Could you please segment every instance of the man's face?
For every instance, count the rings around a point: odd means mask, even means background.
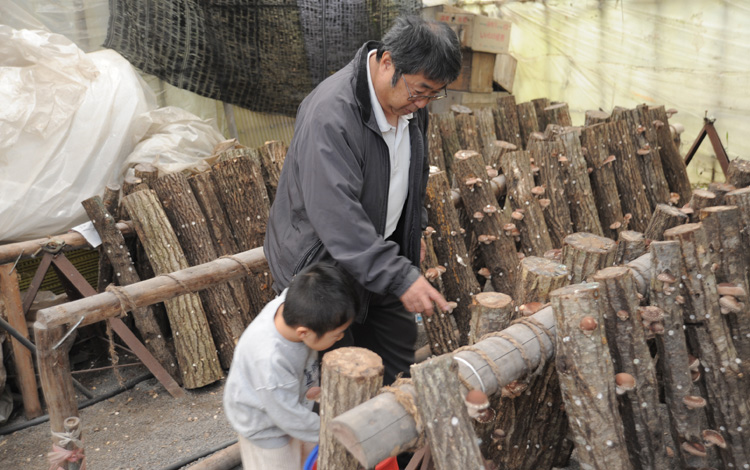
[[[379,71],[380,86],[375,86],[377,97],[387,116],[394,116],[398,117],[412,113],[426,106],[430,101],[429,96],[436,96],[444,92],[445,84],[435,82],[427,78],[422,74],[402,74],[393,85],[393,77],[396,72],[389,52],[385,52],[378,65]]]

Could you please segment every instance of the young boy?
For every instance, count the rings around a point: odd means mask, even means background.
[[[318,352],[326,350],[343,337],[358,310],[358,300],[350,277],[334,266],[325,264],[315,264],[300,272],[280,295],[269,303],[251,323],[241,337],[236,348],[224,390],[224,406],[228,421],[238,433],[244,470],[301,470],[304,460],[317,442],[320,426],[319,416],[312,411],[313,402],[304,397],[310,387],[318,386],[320,375]]]

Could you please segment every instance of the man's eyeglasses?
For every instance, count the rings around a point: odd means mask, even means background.
[[[403,74],[402,73],[402,78],[405,84],[406,89],[408,96],[407,100],[410,102],[420,101],[423,100],[432,101],[442,99],[447,96],[447,89],[443,87],[442,91],[438,91],[436,95],[412,95],[407,82]]]

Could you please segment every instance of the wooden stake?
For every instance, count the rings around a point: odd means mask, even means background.
[[[647,250],[647,244],[643,233],[627,230],[620,232],[615,256],[614,265],[623,265],[643,255]]]
[[[562,394],[574,439],[577,444],[578,458],[583,467],[614,469],[631,470],[622,424],[617,407],[613,366],[604,336],[603,320],[600,313],[604,307],[599,283],[572,285],[555,290],[550,295],[558,329],[556,337],[556,362]]]
[[[378,389],[382,386],[384,369],[382,359],[376,354],[364,348],[346,347],[330,351],[322,357],[321,383],[322,389],[320,407],[321,424],[320,433],[320,443],[318,457],[318,466],[321,470],[334,469],[357,469],[357,461],[333,436],[329,428],[331,420],[342,413],[368,400],[377,394]]]
[[[685,213],[674,207],[664,204],[657,204],[644,234],[644,237],[649,240],[659,241],[663,240],[663,235],[665,231],[671,228],[688,222],[689,218]]]
[[[69,352],[75,338],[75,334],[71,335],[60,344],[57,343],[63,338],[65,332],[62,327],[48,329],[35,324],[35,344],[37,348],[37,359],[40,378],[40,383],[48,410],[50,419],[50,427],[53,432],[63,432],[65,419],[74,416],[78,416],[78,409],[70,369]],[[58,439],[53,436],[53,442],[57,443]]]
[[[685,205],[690,199],[692,190],[684,160],[680,154],[679,150],[674,143],[671,133],[668,118],[664,106],[648,107],[648,122],[656,130],[657,143],[662,164],[664,175],[668,183],[669,191],[679,194],[679,205]],[[645,124],[647,128],[649,124]]]
[[[197,294],[188,294],[165,302],[173,334],[177,359],[185,388],[197,388],[219,380],[223,375],[203,308]],[[160,275],[187,268],[188,264],[177,239],[155,195],[150,191],[138,191],[122,199],[130,215],[140,239],[156,273]]]
[[[493,109],[493,114],[495,119],[496,133],[498,139],[514,145],[519,149],[523,149],[523,142],[520,130],[515,99],[514,95],[508,95],[497,98],[497,107]]]
[[[585,281],[587,277],[599,270],[614,265],[617,246],[615,242],[607,238],[588,233],[575,233],[565,238],[563,248],[562,262],[568,269],[571,283],[579,283]]]
[[[539,171],[537,180],[538,184],[544,191],[539,198],[549,200],[549,205],[544,210],[544,216],[553,247],[557,248],[562,247],[563,238],[573,232],[573,225],[568,205],[568,199],[560,170],[559,157],[565,154],[565,150],[561,142],[535,141],[529,144],[529,152]]]

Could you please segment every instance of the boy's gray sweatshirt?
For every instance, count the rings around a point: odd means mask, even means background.
[[[236,347],[224,391],[224,406],[227,418],[236,431],[257,446],[265,448],[277,448],[287,444],[290,436],[308,442],[317,442],[320,426],[319,416],[312,411],[313,402],[306,399],[305,394],[310,387],[319,385],[320,372],[316,352],[301,342],[293,342],[286,339],[279,333],[274,324],[275,313],[286,297],[286,289],[276,298],[269,302],[243,333]]]

